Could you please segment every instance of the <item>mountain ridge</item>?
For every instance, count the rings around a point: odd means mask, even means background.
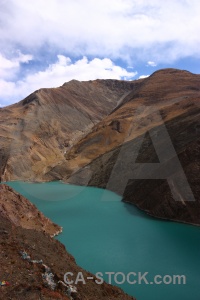
[[[0,123],[0,139],[3,145],[0,153],[2,162],[1,175],[2,180],[18,180],[43,181],[62,180],[76,184],[90,185],[110,189],[121,194],[124,201],[132,203],[156,217],[160,217],[199,225],[200,204],[198,182],[199,158],[198,153],[199,149],[200,83],[200,75],[191,73],[187,71],[169,68],[157,71],[147,78],[130,82],[114,80],[97,80],[86,82],[81,82],[73,80],[59,88],[39,90],[18,103],[6,108],[1,116],[4,124]],[[151,181],[151,185],[146,178],[142,184],[138,181],[128,182],[122,193],[120,189],[121,181],[120,177],[116,180],[111,189],[108,183],[117,161],[121,148],[125,150],[124,156],[129,158],[131,146],[137,148],[141,141],[140,158],[144,162],[150,163],[155,161],[155,148],[154,150],[145,134],[149,132],[156,136],[161,136],[158,140],[158,147],[167,142],[162,136],[163,127],[168,135],[169,144],[172,145],[196,200],[195,204],[189,203],[182,195],[183,202],[174,204],[169,187],[166,183]],[[119,173],[123,179],[129,168],[130,160],[126,168],[122,168]],[[40,105],[32,104],[36,93]],[[165,201],[161,203],[162,193],[166,194]],[[145,194],[145,189],[149,191],[147,198]],[[142,200],[144,195],[149,201]],[[156,177],[156,173],[152,173],[152,178]],[[168,150],[163,150],[166,155]]]
[[[0,127],[0,133],[1,151],[0,155],[1,163],[1,178],[3,181],[23,178],[27,180],[37,180],[37,177],[46,172],[46,168],[50,167],[54,165],[64,158],[64,153],[78,140],[115,107],[120,97],[122,97],[125,91],[131,90],[133,83],[129,82],[120,82],[117,91],[113,92],[117,81],[103,81],[99,81],[87,82],[83,84],[79,82],[70,82],[59,88],[38,90],[16,104],[0,109],[0,116],[1,120]],[[87,104],[92,102],[92,105]]]

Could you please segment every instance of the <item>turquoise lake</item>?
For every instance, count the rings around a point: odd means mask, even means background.
[[[111,192],[96,188],[75,186],[56,182],[38,184],[34,183],[14,182],[9,182],[8,184],[27,198],[38,207],[37,208],[56,223],[63,227],[63,233],[56,238],[66,245],[66,248],[75,258],[78,265],[93,273],[100,272],[122,272],[126,274],[130,272],[149,272],[147,279],[151,282],[155,275],[186,275],[186,285],[159,284],[159,285],[142,283],[133,285],[126,283],[120,286],[124,291],[140,300],[200,300],[200,228],[194,226],[181,224],[173,222],[158,220],[147,216],[132,205],[121,202],[121,197]],[[103,279],[108,279],[105,275]]]

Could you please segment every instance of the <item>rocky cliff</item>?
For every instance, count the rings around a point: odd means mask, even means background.
[[[52,223],[46,218],[27,200],[15,192],[9,187],[5,186],[1,186],[0,201],[0,259],[1,263],[0,274],[0,300],[39,300],[37,299],[49,300],[109,300],[117,299],[122,300],[134,300],[134,298],[126,294],[120,289],[105,283],[99,285],[95,283],[95,276],[78,267],[73,257],[68,253],[62,244],[50,236],[47,232],[54,233],[60,227]],[[64,274],[67,272],[72,272],[76,278],[78,272],[82,272],[86,284],[80,282],[76,285],[65,285],[64,280]],[[94,280],[87,279],[87,277],[94,277]]]
[[[33,229],[47,233],[53,236],[61,232],[62,228],[52,222],[47,218],[32,204],[25,198],[21,195],[8,186],[1,184],[0,187],[0,215],[11,222],[14,226],[20,226],[27,229]]]

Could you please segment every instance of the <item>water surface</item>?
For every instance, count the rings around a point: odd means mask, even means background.
[[[200,263],[200,228],[192,226],[166,221],[158,220],[147,216],[132,205],[121,203],[121,197],[111,192],[100,189],[88,187],[81,187],[55,182],[38,184],[34,183],[14,182],[9,182],[9,185],[26,197],[33,203],[47,216],[59,225],[63,227],[63,233],[57,237],[66,247],[69,252],[75,257],[77,264],[89,271],[94,273],[99,272],[122,272],[126,274],[130,272],[150,272],[147,277],[150,281],[156,275],[185,275],[187,280],[186,285],[170,285],[140,284],[131,285],[127,283],[119,286],[125,291],[139,300],[196,300],[200,299],[200,273],[199,269]]]

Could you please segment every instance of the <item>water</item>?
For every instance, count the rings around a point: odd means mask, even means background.
[[[139,300],[196,300],[200,299],[200,291],[199,287],[200,281],[200,228],[188,225],[165,221],[161,221],[147,216],[132,205],[121,203],[121,197],[109,191],[88,187],[81,187],[54,182],[49,183],[35,184],[19,182],[10,182],[9,185],[29,199],[33,203],[47,216],[55,222],[63,227],[63,233],[57,237],[66,247],[69,252],[75,257],[77,264],[85,269],[94,273],[99,272],[122,272],[126,274],[130,272],[149,272],[147,278],[150,282],[155,275],[186,275],[186,285],[166,285],[162,284],[158,285],[152,284],[128,284],[127,282],[119,286],[126,292],[134,296]],[[105,275],[103,279],[109,279]],[[118,280],[122,280],[119,275]]]

